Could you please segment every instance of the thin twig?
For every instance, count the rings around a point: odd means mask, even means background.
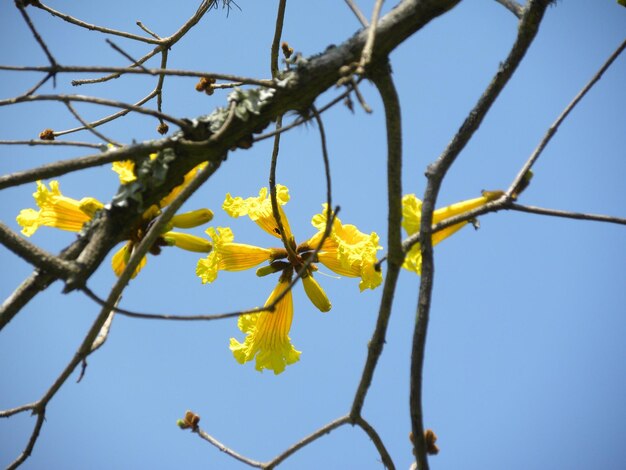
[[[31,454],[35,444],[39,436],[42,427],[45,420],[45,407],[36,411],[37,416],[37,420],[34,427],[28,442],[24,450],[12,463],[7,466],[7,470],[13,470],[20,466]]]
[[[152,38],[149,38],[109,28],[103,27],[88,23],[61,12],[55,10],[39,1],[31,3],[33,6],[41,9],[67,22],[92,31],[96,31],[121,37],[151,44],[159,44],[159,41]]]
[[[141,21],[136,21],[136,25],[145,32],[155,38],[155,39],[160,41],[162,38],[158,35],[145,26]]]
[[[122,116],[124,116],[131,112],[130,108],[122,110],[95,121],[90,122],[89,125],[94,128],[106,123],[110,122]],[[55,137],[56,137],[80,131],[87,129],[84,125],[79,127],[57,131],[54,132]],[[146,96],[132,105],[137,106],[141,106],[153,98],[157,95],[157,90],[155,89]],[[158,119],[162,122],[161,118]]]
[[[370,438],[374,444],[380,455],[386,470],[395,470],[395,465],[381,438],[375,429],[363,418],[360,416],[355,419],[355,424],[362,428],[364,431]]]
[[[355,15],[363,27],[368,27],[369,23],[367,19],[361,11],[353,0],[345,0],[345,2],[349,7]]]
[[[509,10],[519,19],[521,19],[522,15],[523,15],[524,7],[518,3],[514,0],[495,0]]]
[[[113,41],[107,38],[106,37],[105,42],[108,44],[116,51],[126,58],[127,59],[132,63],[131,67],[135,67],[135,66],[140,68],[147,72],[147,69],[135,59],[127,53],[120,47],[116,45]]]
[[[97,137],[105,141],[114,146],[121,147],[121,144],[107,137],[103,134],[95,129],[92,125],[85,121],[74,108],[70,102],[65,101],[64,104],[72,114],[83,126]]]
[[[542,152],[558,129],[560,125],[578,103],[602,76],[604,73],[623,51],[626,47],[626,40],[624,40],[601,67],[594,75],[591,80],[587,83],[564,110],[550,127],[541,141],[520,171],[507,191],[507,196],[511,197],[519,186],[524,177],[532,167]]]
[[[275,27],[275,31],[271,47],[270,61],[272,78],[276,78],[279,72],[279,62],[278,58],[284,19],[286,4],[286,0],[280,0],[279,2],[276,21]]]
[[[34,95],[0,100],[0,106],[12,105],[18,103],[43,101],[72,102],[83,102],[126,109],[139,113],[163,119],[176,125],[182,129],[188,129],[189,125],[187,122],[157,111],[123,102],[88,96],[78,95]]]
[[[361,414],[367,392],[371,384],[376,366],[382,352],[394,298],[397,281],[404,256],[402,252],[401,237],[401,231],[402,209],[401,205],[402,191],[402,137],[400,104],[396,89],[392,79],[389,66],[386,62],[371,72],[371,77],[381,96],[385,110],[387,145],[388,225],[388,267],[386,275],[375,329],[369,342],[367,358],[365,363],[360,382],[357,388],[350,413],[351,419],[356,420]]]
[[[355,73],[359,75],[363,75],[367,66],[368,66],[371,60],[378,23],[380,13],[384,0],[376,0],[373,10],[371,20],[369,25],[367,39],[361,55],[361,59]]]
[[[507,207],[511,210],[536,214],[557,217],[591,221],[611,223],[621,225],[626,225],[626,218],[615,217],[606,215],[583,213],[536,207],[534,206],[524,205],[513,203]]]
[[[208,10],[214,5],[216,0],[203,0],[202,2],[196,11],[175,33],[168,37],[162,39],[158,41],[158,45],[150,52],[135,62],[138,66],[144,63],[149,59],[159,53],[169,49],[181,39],[192,27],[196,25]],[[90,83],[101,83],[113,79],[119,78],[122,73],[114,73],[110,75],[96,79],[76,80],[71,83],[75,86]]]
[[[35,146],[39,145],[58,146],[68,146],[85,147],[97,149],[104,151],[108,148],[105,144],[99,144],[84,142],[72,141],[44,140],[32,139],[30,140],[0,140],[0,145],[20,145]]]
[[[279,86],[273,80],[252,78],[229,74],[216,73],[203,71],[197,71],[153,68],[141,69],[126,67],[98,66],[69,66],[59,65],[55,68],[48,66],[20,66],[0,65],[0,70],[19,72],[31,71],[48,73],[53,71],[57,73],[105,73],[110,72],[124,74],[151,75],[156,76],[161,75],[187,77],[204,77],[235,82],[240,82],[244,84],[262,86],[270,88],[278,88]],[[71,83],[76,85],[75,80]]]
[[[46,83],[49,79],[54,77],[54,73],[48,73],[40,80],[33,86],[22,95],[20,96],[28,96],[33,94]]]
[[[175,143],[169,138],[131,145],[125,147],[109,150],[103,153],[70,159],[58,161],[31,169],[0,176],[0,189],[3,189],[43,179],[59,176],[77,170],[99,166],[116,161],[127,160],[137,160],[160,150],[173,147]]]
[[[50,51],[46,44],[41,37],[34,26],[32,22],[21,1],[15,1],[15,4],[23,18],[26,23],[31,31],[37,43],[39,44],[51,65],[52,69],[56,68],[57,62]],[[49,71],[54,74],[54,69]]]
[[[200,436],[200,437],[219,449],[221,451],[239,461],[252,467],[260,468],[264,468],[263,463],[250,459],[238,453],[226,446],[216,439],[200,428],[197,428],[192,431]]]
[[[312,442],[329,433],[335,429],[351,422],[350,416],[346,415],[327,424],[290,447],[286,450],[274,458],[263,465],[263,468],[270,470],[272,469],[299,450]]]
[[[450,143],[434,164],[427,168],[427,186],[423,200],[419,240],[421,248],[422,265],[416,322],[413,337],[411,367],[410,408],[412,429],[417,466],[419,470],[429,470],[426,445],[424,437],[424,429],[422,403],[422,375],[424,360],[426,337],[429,319],[434,275],[434,267],[431,238],[433,213],[438,193],[445,175],[471,137],[478,128],[484,117],[499,94],[508,82],[530,46],[537,32],[549,0],[530,0],[520,23],[516,40],[507,58],[493,78],[491,82]]]

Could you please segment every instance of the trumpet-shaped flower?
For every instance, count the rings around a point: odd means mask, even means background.
[[[91,221],[95,214],[105,206],[100,201],[89,197],[78,200],[65,196],[61,193],[58,181],[50,181],[50,190],[42,182],[37,181],[37,190],[33,195],[39,210],[23,209],[17,217],[17,222],[22,228],[22,233],[27,236],[32,236],[40,226],[48,226],[79,233],[87,222]],[[195,211],[174,215],[167,228],[156,241],[149,251],[153,254],[159,254],[162,246],[175,246],[190,251],[207,253],[211,251],[212,245],[208,240],[193,235],[170,231],[174,227],[189,228],[201,225],[211,220],[214,214],[208,209],[200,209]],[[127,242],[112,256],[112,269],[118,277],[125,268],[134,248],[145,235],[151,222],[160,214],[160,208],[166,206],[182,188],[179,186],[171,191],[158,205],[154,205],[145,211],[138,223],[129,233]],[[134,180],[134,162],[114,162],[113,168],[119,174],[121,183],[125,184]],[[135,277],[147,262],[145,255],[131,277]],[[188,183],[198,169],[197,167],[186,175],[183,185]]]
[[[369,236],[359,231],[356,226],[349,224],[344,225],[339,218],[335,216],[330,237],[325,240],[318,255],[319,261],[333,271],[339,274],[351,277],[362,277],[359,286],[361,292],[367,288],[374,289],[382,283],[382,273],[374,267],[377,263],[376,252],[382,248],[379,244],[379,236],[373,231]],[[319,231],[305,243],[313,249],[318,245],[323,236],[327,221],[327,204],[322,204],[323,211],[313,217],[312,223]]]
[[[288,279],[281,279],[266,301],[265,306],[275,304],[275,310],[271,312],[264,312],[240,316],[238,322],[239,329],[247,336],[242,344],[234,338],[230,338],[230,348],[236,360],[242,365],[256,357],[255,366],[256,370],[261,371],[265,369],[273,370],[276,375],[283,372],[286,366],[298,362],[301,352],[294,348],[289,337],[289,333],[293,317],[293,301]],[[287,290],[284,296],[276,302],[277,297]]]
[[[491,201],[498,199],[504,193],[500,191],[485,191],[481,197],[460,202],[438,209],[433,212],[433,224],[436,224],[444,220],[470,211],[477,208],[481,207]],[[413,194],[403,196],[402,203],[403,220],[402,225],[409,236],[419,232],[421,221],[421,215],[422,201]],[[407,254],[404,261],[403,266],[406,269],[420,274],[422,261],[420,244],[416,243]],[[457,232],[466,225],[469,221],[464,221],[445,228],[437,232],[432,235],[432,242],[433,246]]]
[[[381,284],[382,274],[375,269],[378,246],[378,236],[374,233],[368,235],[361,233],[354,225],[343,225],[339,219],[335,218],[329,235],[325,240],[326,212],[313,217],[312,223],[319,231],[306,242],[297,246],[285,213],[281,206],[289,201],[289,192],[285,186],[277,185],[277,199],[281,223],[285,232],[283,238],[273,213],[268,188],[261,188],[258,197],[242,198],[227,194],[223,206],[224,210],[233,217],[247,216],[270,235],[283,239],[285,248],[263,248],[234,242],[234,236],[231,229],[226,227],[209,228],[205,231],[212,239],[214,248],[210,255],[198,261],[196,273],[204,283],[213,282],[220,270],[237,271],[248,269],[265,262],[269,263],[256,271],[258,276],[281,272],[280,281],[265,305],[272,305],[275,311],[240,317],[239,327],[247,336],[243,344],[231,338],[231,349],[237,361],[244,364],[256,357],[256,370],[271,369],[277,374],[283,371],[285,366],[298,360],[300,353],[294,349],[288,336],[293,314],[291,291],[275,305],[276,299],[290,284],[294,272],[298,272],[308,263],[302,275],[302,283],[306,294],[316,308],[323,312],[331,310],[331,303],[323,289],[312,274],[318,269],[315,263],[320,262],[336,273],[351,277],[361,277],[360,289],[374,288]]]
[[[22,228],[22,233],[27,236],[32,236],[40,226],[48,226],[74,232],[80,231],[85,223],[90,220],[95,212],[103,207],[102,203],[93,198],[84,198],[79,201],[62,195],[58,181],[50,181],[50,190],[42,182],[38,180],[36,193],[32,193],[39,210],[23,209],[17,217],[17,222]]]

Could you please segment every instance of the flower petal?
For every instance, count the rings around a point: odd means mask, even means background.
[[[127,266],[127,263],[131,255],[130,245],[126,243],[113,255],[112,260],[112,268],[115,274],[119,277]],[[146,256],[144,256],[137,267],[134,272],[131,276],[131,279],[135,278],[139,272],[143,269],[147,262]]]
[[[367,288],[374,289],[382,283],[382,273],[374,268],[377,262],[376,252],[382,248],[379,244],[379,236],[374,232],[368,235],[359,231],[356,226],[348,224],[344,225],[339,218],[335,217],[330,237],[324,243],[321,250],[318,254],[319,261],[327,267],[338,274],[353,277],[362,277],[359,286],[361,291]],[[323,211],[313,217],[312,224],[320,231],[304,244],[313,249],[318,245],[326,226],[326,204],[323,204]]]
[[[214,281],[217,277],[218,271],[222,270],[233,271],[239,271],[249,269],[265,261],[270,260],[273,252],[272,250],[245,244],[233,243],[234,237],[231,229],[227,227],[219,227],[217,229],[210,227],[205,231],[213,239],[213,251],[205,258],[198,261],[196,269],[196,273],[201,279],[203,283],[209,283]]]
[[[223,205],[223,209],[231,216],[236,218],[242,216],[247,215],[265,231],[271,235],[280,238],[280,232],[272,211],[271,198],[268,188],[264,187],[259,192],[259,196],[244,199],[240,197],[232,197],[228,192]],[[288,220],[281,206],[287,203],[289,199],[289,195],[288,188],[282,185],[276,185],[276,193],[278,205],[278,209],[287,240],[293,237]]]

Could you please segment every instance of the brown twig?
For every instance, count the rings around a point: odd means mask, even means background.
[[[273,78],[276,78],[279,72],[279,50],[283,26],[286,4],[286,0],[280,0],[279,2],[274,35],[271,47],[270,58],[270,64],[271,74]]]
[[[327,424],[290,447],[273,459],[264,464],[262,468],[270,470],[272,469],[299,450],[312,442],[329,433],[335,429],[351,422],[351,418],[347,415],[346,415]]]
[[[67,107],[70,112],[84,127],[86,129],[99,138],[110,144],[119,147],[123,145],[107,137],[103,134],[95,129],[90,123],[86,122],[74,108],[70,102],[64,101],[65,106]]]
[[[350,413],[351,418],[355,420],[360,417],[366,396],[372,381],[375,369],[383,349],[397,282],[404,255],[402,251],[401,238],[401,231],[402,209],[401,205],[402,191],[402,137],[400,104],[396,89],[391,76],[391,72],[388,64],[384,63],[371,72],[371,77],[381,96],[385,110],[387,141],[387,158],[388,228],[388,268],[385,278],[376,326],[369,343],[367,357],[359,384],[357,388]]]
[[[509,10],[519,19],[521,19],[522,15],[523,15],[524,7],[518,3],[514,0],[495,0]]]
[[[0,145],[20,145],[35,146],[39,145],[56,146],[68,146],[85,147],[97,149],[104,151],[108,148],[105,144],[98,144],[86,142],[70,141],[46,140],[32,139],[30,140],[0,140]]]
[[[552,124],[539,144],[530,156],[520,171],[507,191],[507,196],[511,197],[519,186],[524,177],[532,167],[542,152],[558,129],[560,125],[578,103],[602,76],[604,73],[623,51],[626,47],[626,40],[624,40],[594,75],[591,79],[574,98],[558,117],[554,123]]]
[[[371,62],[378,23],[380,13],[384,0],[376,0],[372,13],[372,17],[369,25],[366,43],[362,51],[360,62],[356,70],[356,74],[363,75],[367,66]]]
[[[0,189],[2,189],[27,183],[58,176],[77,170],[99,166],[116,161],[127,160],[136,160],[163,149],[174,147],[174,142],[169,138],[147,142],[110,150],[104,153],[58,161],[31,169],[0,176]]]
[[[353,0],[345,0],[345,2],[351,10],[355,15],[363,27],[367,28],[369,24],[368,20],[367,19],[361,11]]]
[[[244,84],[262,86],[270,88],[280,88],[273,80],[252,78],[229,74],[216,73],[203,71],[198,71],[152,68],[140,69],[128,67],[96,66],[67,66],[59,65],[55,68],[48,66],[20,66],[0,65],[0,70],[19,72],[33,71],[38,72],[75,73],[104,73],[111,72],[123,74],[128,74],[149,75],[156,76],[161,75],[187,77],[204,77],[236,82],[240,82]]]
[[[157,111],[123,102],[88,96],[78,95],[34,95],[0,100],[0,106],[5,106],[19,103],[45,101],[54,101],[66,103],[69,102],[83,102],[106,106],[115,107],[125,109],[139,113],[163,119],[176,125],[182,129],[188,129],[189,125],[187,122]]]

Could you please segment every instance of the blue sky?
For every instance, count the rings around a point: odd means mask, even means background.
[[[436,276],[424,376],[425,425],[438,433],[441,453],[430,460],[432,469],[620,469],[626,467],[626,342],[625,227],[512,212],[482,216],[480,231],[466,228],[436,248]],[[228,348],[229,337],[243,338],[234,320],[197,323],[160,322],[116,317],[107,344],[90,358],[87,373],[79,385],[72,376],[49,405],[42,433],[24,469],[190,468],[242,469],[242,465],[174,424],[190,408],[201,416],[201,427],[231,448],[256,460],[268,460],[314,430],[349,412],[376,319],[381,290],[359,293],[357,279],[319,277],[334,306],[330,313],[318,313],[297,285],[294,294],[295,314],[290,337],[302,358],[279,376],[237,364]],[[561,111],[625,37],[626,10],[613,1],[570,0],[551,7],[527,57],[445,179],[438,205],[478,196],[481,189],[505,189]],[[424,193],[424,169],[444,149],[506,55],[517,32],[517,19],[494,0],[467,0],[413,36],[392,54],[391,61],[401,101],[404,135],[404,193]],[[626,58],[621,56],[561,127],[535,167],[535,177],[520,201],[529,205],[626,217],[626,133]],[[98,312],[97,306],[81,294],[62,295],[58,282],[37,297],[0,333],[0,410],[37,400],[69,361]],[[334,201],[341,206],[340,218],[366,232],[376,231],[386,245],[385,131],[382,104],[371,84],[361,85],[373,114],[336,107],[324,115],[331,159]],[[252,272],[222,273],[213,285],[202,285],[194,272],[199,255],[171,249],[154,258],[125,291],[122,306],[133,310],[184,314],[225,312],[262,305],[277,281],[274,277],[258,278]],[[267,77],[276,3],[238,0],[241,10],[212,10],[170,53],[169,67]],[[362,414],[376,428],[400,469],[410,465],[408,392],[411,338],[420,278],[404,270],[400,277],[386,343]],[[291,201],[284,207],[297,240],[303,241],[315,232],[309,221],[326,197],[319,137],[314,125],[293,130],[282,138],[277,181],[290,187]],[[248,198],[267,185],[271,142],[265,141],[246,151],[238,150],[183,208],[210,207],[216,214],[211,226],[231,226],[238,241],[270,247],[276,243],[247,219],[232,220],[220,209],[226,192]],[[343,2],[289,2],[283,38],[306,57],[347,39],[360,26]],[[57,1],[52,6],[90,22],[139,33],[137,19],[162,35],[171,34],[195,10],[195,3],[109,2],[89,5]],[[372,444],[359,428],[342,427],[287,460],[281,469],[383,468]],[[28,10],[59,63],[123,65],[123,59],[105,43],[103,35],[74,28],[41,12]],[[65,129],[77,124],[61,104],[24,104],[0,108],[0,139],[31,139],[44,128]],[[0,35],[14,46],[0,50],[0,64],[44,65],[45,59],[10,2],[0,5]],[[163,111],[179,117],[194,117],[226,103],[225,92],[208,97],[194,90],[195,79],[167,78]],[[150,78],[128,77],[104,84],[72,88],[73,75],[64,75],[40,92],[90,94],[132,102],[147,94],[155,84]],[[117,176],[107,166],[61,177],[62,192],[77,199],[89,195],[107,202],[117,189]],[[88,153],[74,148],[0,147],[2,174]],[[36,421],[26,413],[0,421],[0,465],[5,466],[21,452]],[[157,138],[153,119],[131,116],[100,128],[111,138],[127,143]],[[0,192],[0,220],[18,231],[15,217],[21,208],[32,207],[33,183]],[[30,266],[2,247],[0,293],[3,299],[31,272]],[[0,98],[16,96],[36,82],[37,74],[1,73]],[[74,234],[43,228],[30,240],[55,253],[74,240]],[[109,257],[88,283],[103,297],[114,282]],[[114,38],[130,55],[141,56],[149,47]],[[103,116],[109,109],[76,106],[89,120]],[[338,93],[332,89],[318,100],[321,105]],[[95,141],[84,132],[71,139]],[[367,13],[374,2],[358,2]]]

